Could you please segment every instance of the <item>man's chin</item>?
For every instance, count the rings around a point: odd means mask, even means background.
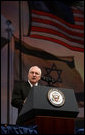
[[[36,82],[37,81],[32,81],[32,84],[35,84]]]

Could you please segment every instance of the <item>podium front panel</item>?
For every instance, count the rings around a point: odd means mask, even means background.
[[[51,104],[48,99],[48,93],[50,89],[53,89],[53,87],[41,86],[36,86],[31,89],[25,104],[24,104],[22,109],[19,115],[18,120],[19,118],[22,122],[23,118],[25,120],[31,118],[35,116],[50,116],[63,117],[74,118],[78,115],[79,111],[77,103],[74,92],[74,90],[73,89],[57,88],[64,94],[65,98],[65,102],[62,106],[58,107]]]

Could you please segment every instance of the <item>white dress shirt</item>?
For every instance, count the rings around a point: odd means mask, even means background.
[[[35,83],[34,85],[28,80],[29,83],[31,87],[36,86],[38,86],[38,83]]]

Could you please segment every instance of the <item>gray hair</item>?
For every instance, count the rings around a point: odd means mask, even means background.
[[[40,77],[42,73],[41,68],[40,68],[37,66],[32,66],[31,68],[30,66],[29,73],[31,69],[35,67],[39,69],[40,75]]]

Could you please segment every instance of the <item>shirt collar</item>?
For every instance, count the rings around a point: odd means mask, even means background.
[[[35,83],[34,85],[28,80],[29,83],[31,87],[36,86],[38,86],[38,83]]]

